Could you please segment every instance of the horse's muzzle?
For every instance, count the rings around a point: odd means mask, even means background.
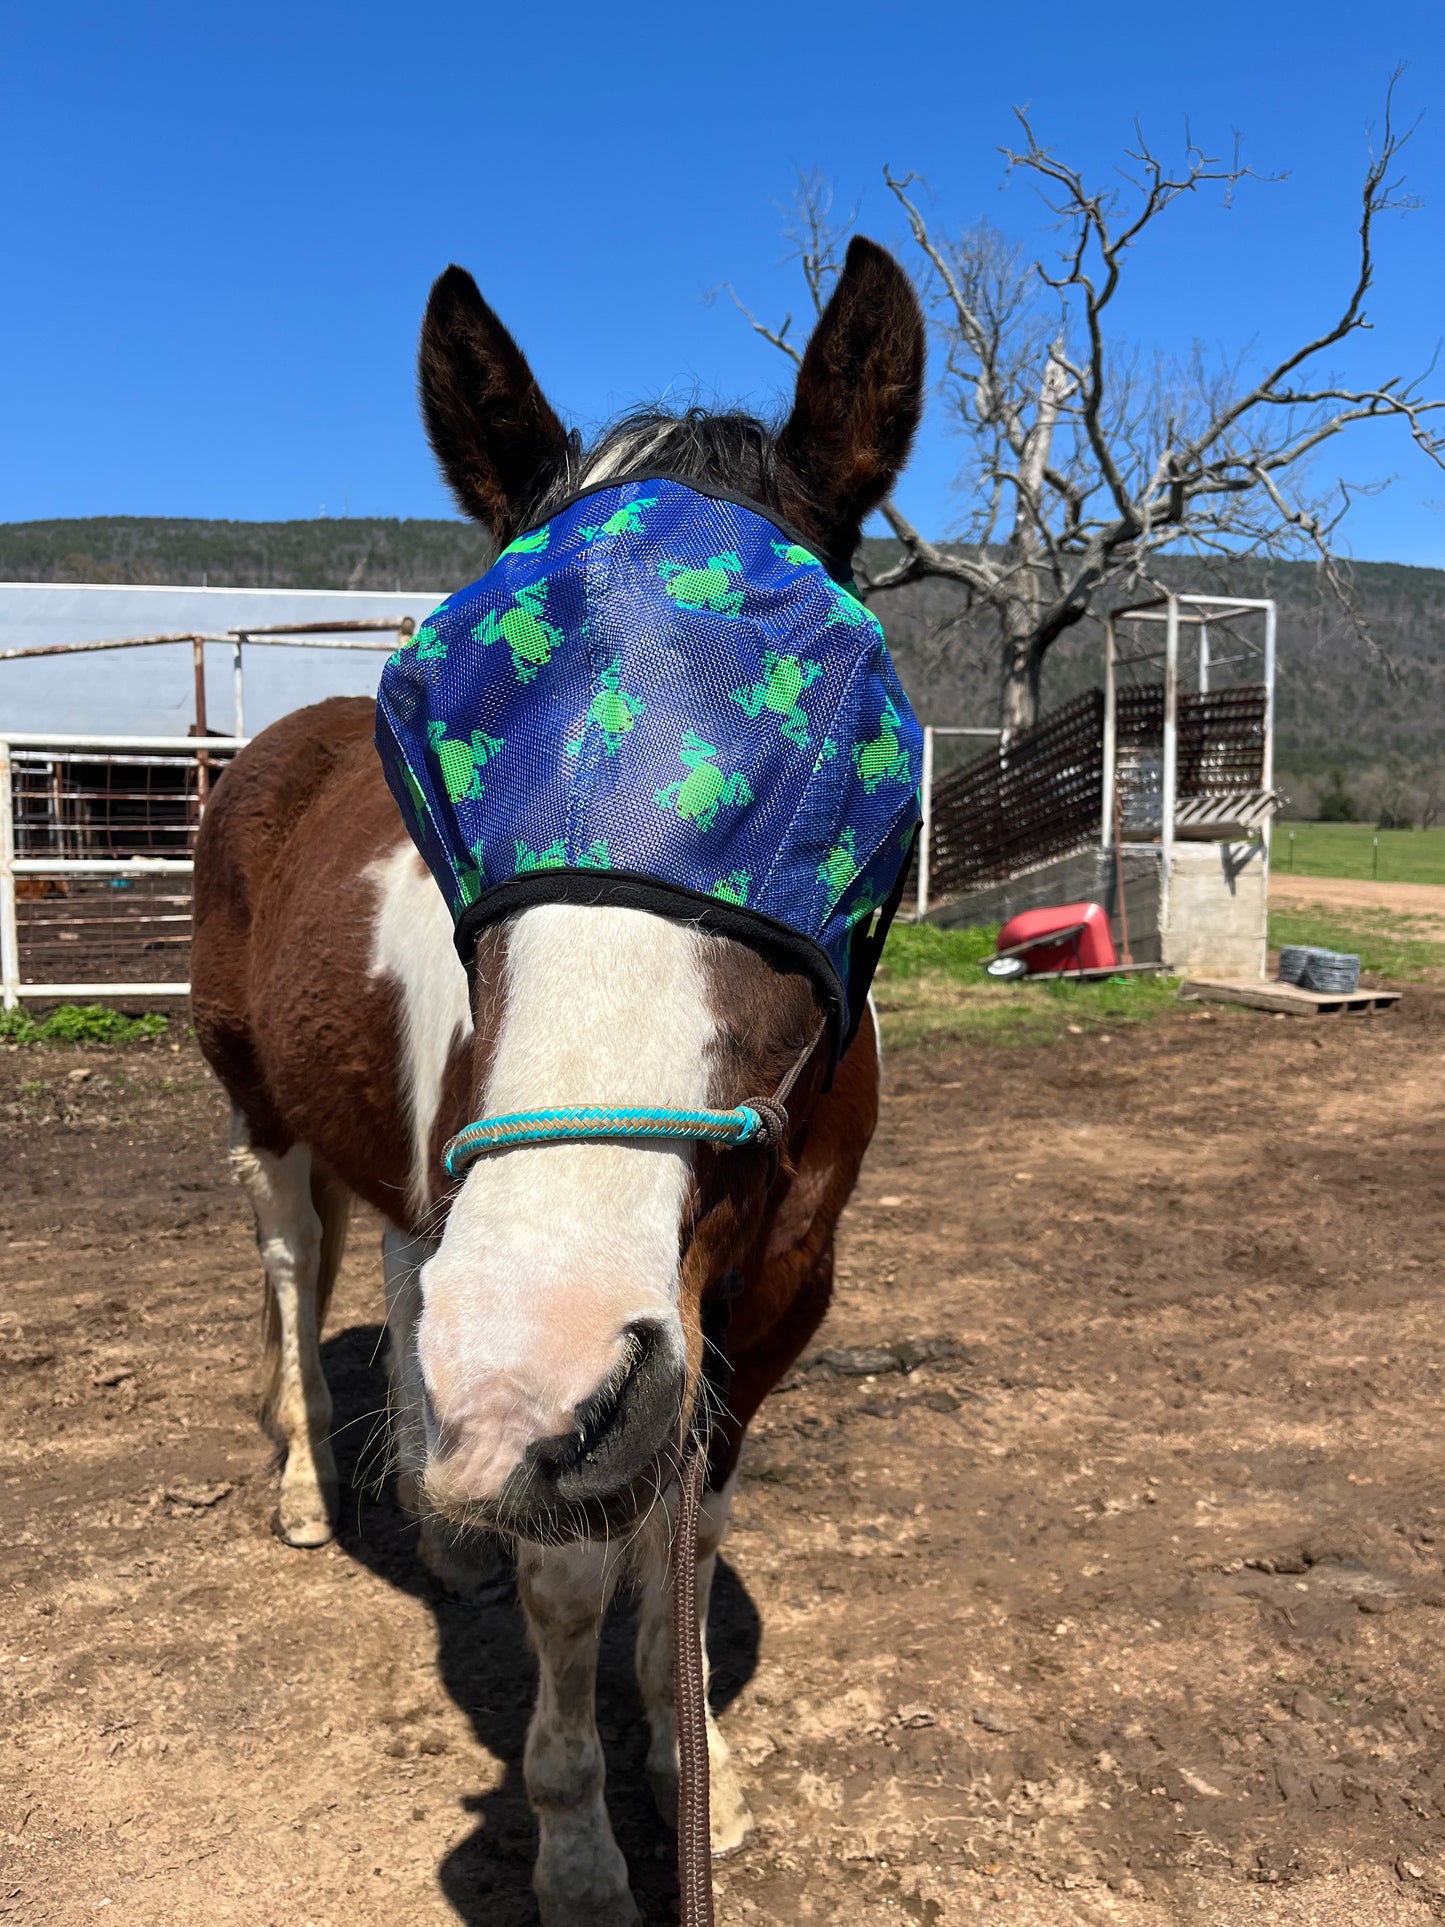
[[[531,1442],[494,1496],[469,1498],[458,1508],[443,1496],[454,1489],[445,1452],[434,1460],[427,1484],[444,1511],[464,1510],[470,1520],[524,1536],[554,1540],[625,1527],[668,1485],[676,1470],[688,1366],[677,1333],[662,1325],[641,1320],[629,1328],[625,1357],[601,1387],[576,1409],[568,1431]]]

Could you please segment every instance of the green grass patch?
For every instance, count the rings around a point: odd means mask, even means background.
[[[1271,912],[1268,922],[1268,942],[1273,949],[1288,944],[1313,945],[1360,956],[1362,969],[1400,982],[1445,982],[1445,930],[1438,919],[1365,909],[1336,912],[1304,906],[1297,910]]]
[[[989,983],[982,966],[995,954],[999,925],[991,925],[959,929],[943,929],[931,924],[895,922],[889,933],[878,975],[899,983],[935,976],[958,982],[981,985]]]
[[[1272,835],[1272,866],[1280,874],[1445,884],[1445,829],[1413,830],[1376,830],[1365,824],[1276,821]]]
[[[68,1045],[117,1045],[158,1038],[166,1032],[167,1020],[161,1013],[149,1013],[132,1018],[112,1008],[98,1004],[84,1005],[62,1004],[39,1021],[24,1010],[0,1011],[0,1040],[17,1043],[38,1043]]]
[[[1177,984],[1173,978],[1136,975],[1087,982],[994,982],[982,968],[995,951],[998,925],[946,931],[931,925],[894,924],[876,977],[875,994],[885,1042],[897,1046],[954,1039],[1014,1043],[1046,1042],[1067,1034],[1070,1029],[1095,1030],[1149,1020],[1176,1002]]]

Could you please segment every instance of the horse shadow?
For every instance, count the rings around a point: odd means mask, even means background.
[[[536,1665],[526,1641],[521,1610],[505,1578],[469,1602],[447,1594],[418,1561],[416,1529],[399,1505],[391,1476],[379,1482],[369,1468],[387,1461],[376,1415],[386,1407],[385,1328],[360,1324],[333,1334],[321,1348],[334,1403],[334,1445],[342,1491],[338,1543],[351,1559],[429,1608],[436,1626],[439,1680],[481,1744],[505,1768],[501,1783],[485,1793],[461,1795],[460,1804],[475,1820],[470,1834],[441,1859],[438,1884],[464,1927],[535,1927],[537,1913],[530,1882],[537,1835],[522,1780],[522,1754],[536,1687]],[[607,1803],[616,1837],[628,1863],[633,1893],[647,1927],[662,1927],[678,1918],[674,1836],[657,1815],[645,1774],[646,1725],[632,1667],[633,1616],[629,1601],[620,1597],[607,1614],[601,1641],[597,1690],[598,1721],[607,1759]],[[734,1569],[718,1559],[708,1631],[712,1707],[720,1713],[754,1676],[762,1626],[756,1605]]]

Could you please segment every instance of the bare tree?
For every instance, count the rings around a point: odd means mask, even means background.
[[[1413,827],[1412,791],[1417,773],[1410,761],[1402,755],[1394,754],[1387,757],[1383,766],[1376,773],[1370,791],[1369,811],[1379,829],[1407,829]]]
[[[1177,167],[1156,156],[1139,130],[1120,183],[1099,190],[1039,142],[1025,112],[1017,111],[1023,145],[1002,150],[1008,169],[1037,184],[1061,238],[1054,258],[1034,261],[984,221],[951,239],[929,226],[914,175],[883,175],[906,219],[944,365],[943,389],[964,450],[959,480],[968,509],[957,540],[941,546],[922,535],[891,501],[882,510],[902,549],[896,562],[858,577],[866,598],[930,576],[961,583],[971,612],[995,624],[1001,651],[1003,726],[1022,728],[1037,719],[1041,668],[1051,644],[1117,591],[1146,580],[1152,558],[1167,547],[1217,555],[1310,556],[1348,607],[1348,587],[1333,538],[1357,488],[1343,480],[1318,488],[1312,459],[1357,422],[1383,418],[1398,420],[1428,458],[1445,467],[1445,435],[1437,424],[1445,401],[1421,392],[1429,373],[1355,388],[1328,371],[1325,356],[1369,327],[1364,303],[1374,280],[1375,227],[1382,213],[1410,206],[1395,172],[1403,143],[1391,119],[1392,80],[1380,145],[1364,173],[1354,282],[1336,318],[1251,380],[1238,365],[1215,366],[1198,346],[1185,361],[1147,363],[1111,332],[1112,312],[1131,255],[1182,198],[1214,186],[1228,197],[1253,170],[1209,155],[1189,139]],[[800,179],[791,239],[815,310],[827,299],[853,219],[834,220],[828,185],[814,174]],[[727,290],[756,331],[796,361],[790,316],[775,328],[759,319]]]
[[[1445,801],[1445,771],[1438,762],[1432,762],[1424,768],[1421,776],[1419,793],[1420,805],[1420,826],[1424,831],[1434,827],[1440,819],[1442,805]]]

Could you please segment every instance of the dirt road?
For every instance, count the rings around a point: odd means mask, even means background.
[[[759,1822],[753,1840],[719,1872],[722,1923],[992,1922],[1407,1927],[1445,1916],[1445,1602],[1440,1431],[1444,1002],[1412,991],[1395,1017],[1325,1023],[1184,1010],[1140,1032],[1070,1038],[1061,1047],[919,1051],[894,1059],[881,1134],[845,1229],[838,1303],[813,1366],[770,1401],[757,1424],[714,1620],[715,1693]],[[274,1483],[251,1410],[258,1288],[248,1226],[224,1171],[221,1106],[189,1046],[108,1054],[23,1051],[0,1056],[3,1581],[0,1919],[40,1923],[509,1927],[536,1919],[527,1883],[533,1835],[518,1772],[532,1676],[511,1598],[461,1606],[431,1589],[389,1491],[365,1486],[381,1466],[376,1227],[359,1223],[326,1342],[347,1492],[343,1540],[316,1555],[286,1550],[268,1532]],[[615,1820],[649,1924],[673,1918],[670,1848],[649,1806],[622,1613],[606,1635],[601,1708]]]
[[[1273,908],[1291,908],[1302,905],[1321,905],[1330,909],[1386,911],[1415,920],[1432,920],[1445,925],[1445,885],[1304,876],[1273,869],[1269,878],[1270,901]]]

